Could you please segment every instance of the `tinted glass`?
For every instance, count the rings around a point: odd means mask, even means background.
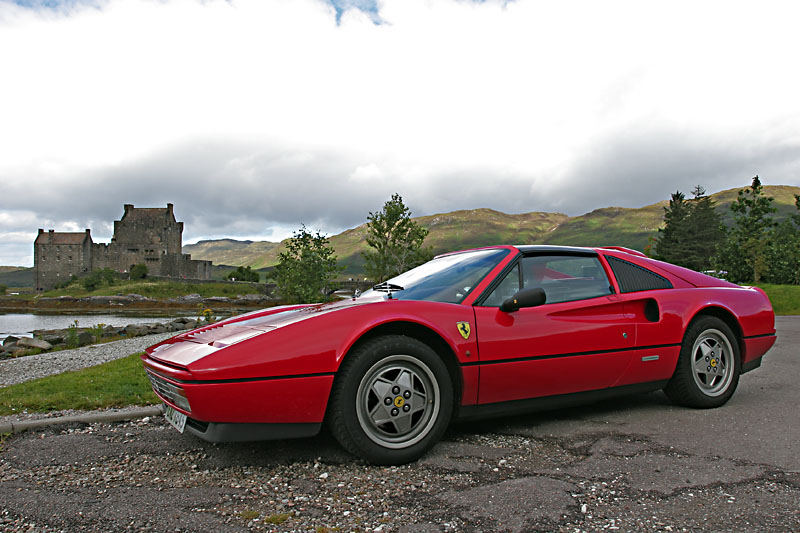
[[[508,254],[510,250],[500,249],[490,249],[449,255],[437,258],[387,281],[387,285],[401,286],[403,290],[392,291],[392,298],[403,300],[421,300],[454,303],[460,303],[489,272]],[[374,288],[363,294],[376,292]]]

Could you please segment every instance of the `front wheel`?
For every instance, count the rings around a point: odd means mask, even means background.
[[[677,404],[699,408],[717,407],[723,405],[733,395],[738,383],[741,365],[740,349],[735,336],[728,325],[716,317],[704,316],[691,323],[684,337],[677,366],[674,374],[664,390],[670,399]]]
[[[334,437],[350,452],[377,464],[401,464],[415,460],[440,439],[450,420],[453,408],[453,389],[449,372],[438,354],[425,344],[413,338],[397,335],[376,338],[367,342],[348,357],[341,369],[334,385],[329,414],[329,425]]]

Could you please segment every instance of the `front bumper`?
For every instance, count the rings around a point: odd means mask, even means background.
[[[147,373],[153,383],[153,390],[160,399],[199,424],[193,427],[193,433],[227,434],[239,431],[226,425],[248,424],[257,426],[252,428],[255,434],[265,434],[290,431],[280,425],[319,425],[323,420],[334,377],[333,373],[314,374],[258,378],[214,380],[194,380],[188,371],[171,368],[143,355],[142,359]],[[260,429],[261,424],[273,426],[269,431]],[[307,428],[300,432],[304,434],[313,429]],[[201,426],[208,423],[210,428]],[[220,423],[226,426],[217,428]]]

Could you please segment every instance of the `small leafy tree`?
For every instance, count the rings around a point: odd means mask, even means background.
[[[7,291],[7,286],[3,284],[0,284],[0,295],[5,295]]]
[[[245,267],[239,266],[238,268],[230,272],[226,277],[229,280],[243,281],[254,282],[259,282],[260,278],[259,273],[255,271],[254,272],[250,266]]]
[[[734,218],[734,225],[725,244],[720,250],[715,261],[720,268],[728,271],[728,278],[735,282],[746,281],[759,282],[768,270],[768,251],[773,229],[776,225],[771,216],[777,209],[772,205],[774,198],[765,196],[759,177],[755,176],[750,187],[740,190],[737,199],[731,206]]]
[[[135,279],[146,279],[148,272],[148,267],[144,264],[136,264],[131,267],[130,272],[130,279],[134,280]]]
[[[279,293],[283,299],[290,303],[308,303],[317,302],[325,298],[325,293],[334,278],[340,270],[333,248],[329,245],[329,240],[318,231],[312,235],[304,225],[286,241],[286,251],[280,253],[278,262],[273,271],[273,276]]]
[[[369,212],[367,226],[367,244],[371,249],[361,253],[365,260],[365,270],[369,278],[378,281],[383,281],[429,260],[432,256],[431,250],[422,247],[424,240],[428,234],[428,230],[411,219],[411,213],[399,194],[395,193],[390,200],[385,203],[381,212]]]

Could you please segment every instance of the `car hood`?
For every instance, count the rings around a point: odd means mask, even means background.
[[[218,350],[279,328],[326,314],[358,306],[381,302],[386,299],[384,295],[371,295],[371,296],[307,306],[285,306],[258,311],[234,317],[221,322],[180,334],[147,349],[148,355],[154,359],[171,364],[185,367],[193,362]]]

